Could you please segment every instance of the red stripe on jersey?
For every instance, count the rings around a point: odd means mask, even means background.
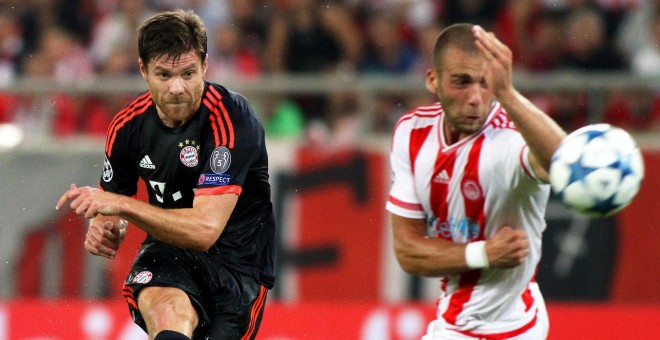
[[[229,115],[226,108],[222,102],[220,100],[219,104],[227,125],[228,130],[229,142],[227,147],[231,149],[234,148],[234,138],[235,140],[233,125],[229,117]]]
[[[394,127],[395,131],[402,122],[409,120],[415,117],[428,117],[428,118],[437,116],[442,113],[442,109],[438,102],[437,104],[427,106],[419,107],[415,109],[404,114],[397,122]]]
[[[216,195],[223,194],[235,194],[240,195],[242,191],[241,187],[237,185],[229,185],[227,186],[223,186],[204,188],[197,189],[194,196]]]
[[[447,200],[449,192],[449,181],[452,177],[455,164],[457,148],[453,148],[445,151],[440,151],[436,159],[432,176],[430,192],[430,203],[434,214],[438,219],[438,224],[447,222],[449,211]],[[453,240],[452,234],[444,234],[447,239]],[[435,181],[436,177],[443,180]],[[439,232],[439,236],[443,234]]]
[[[411,171],[413,175],[415,172],[415,163],[422,146],[430,133],[432,126],[428,126],[423,128],[413,129],[410,133],[409,151],[411,166]]]
[[[135,310],[139,309],[132,293],[132,289],[128,286],[127,285],[123,285],[122,291],[122,295],[127,303],[131,305]]]
[[[531,321],[522,327],[518,329],[511,331],[503,333],[491,334],[482,334],[465,331],[455,330],[455,331],[473,338],[478,339],[498,340],[502,340],[509,339],[524,333],[528,330],[535,326],[537,320],[537,316],[538,312],[537,312]]]
[[[253,339],[255,334],[256,326],[260,314],[261,314],[264,307],[267,294],[267,289],[263,286],[261,286],[259,295],[255,301],[252,307],[250,315],[250,320],[247,331],[241,338],[241,340],[249,339]]]
[[[469,301],[474,289],[478,282],[481,274],[481,270],[471,270],[460,275],[459,282],[459,287],[457,291],[453,293],[447,309],[442,317],[449,323],[455,326],[458,315],[462,312],[464,304]]]
[[[492,127],[497,128],[510,129],[517,130],[514,123],[513,122],[505,111],[500,107],[498,112],[497,113],[490,122],[489,125],[494,126]]]
[[[227,147],[231,149],[234,147],[234,128],[226,108],[222,101],[222,96],[214,87],[210,86],[208,91],[219,98],[218,99],[217,103],[221,110],[223,114],[224,121],[226,125],[228,130],[229,142]]]
[[[483,144],[485,139],[484,135],[480,135],[473,144],[469,152],[467,162],[461,182],[461,189],[464,202],[466,218],[477,223],[480,228],[477,238],[482,240],[485,238],[484,233],[485,224],[484,201],[485,203],[484,193],[479,181],[479,162]],[[450,324],[455,324],[457,316],[463,311],[463,306],[469,301],[481,275],[481,270],[473,270],[461,275],[457,291],[453,293],[448,307],[443,316]]]
[[[428,105],[418,107],[413,111],[420,112],[430,112],[435,114],[433,115],[437,115],[438,112],[441,108],[441,106],[439,102],[438,102]]]
[[[150,92],[146,92],[133,100],[128,106],[123,109],[113,117],[108,128],[108,136],[110,135],[110,131],[114,130],[116,125],[125,117],[126,112],[133,110],[137,105],[141,105],[145,99],[150,99]],[[108,141],[110,139],[106,140],[106,146]]]
[[[151,103],[151,97],[149,91],[133,101],[128,107],[118,113],[113,119],[108,130],[108,133],[106,141],[106,153],[110,158],[111,156],[118,130],[135,117],[145,112]]]
[[[480,228],[477,240],[481,240],[485,239],[484,233],[485,223],[485,214],[484,210],[485,196],[482,188],[480,184],[479,169],[479,161],[485,136],[482,133],[473,144],[470,150],[463,177],[461,181],[461,187],[464,203],[466,216],[471,221],[477,222]]]
[[[524,304],[525,304],[525,312],[529,311],[529,309],[533,306],[534,302],[534,297],[532,296],[530,288],[528,287],[523,293],[521,296],[522,299]]]
[[[221,121],[219,117],[220,117],[218,112],[214,105],[212,105],[210,101],[206,97],[203,101],[204,105],[210,110],[212,114],[208,116],[211,122],[211,126],[214,134],[215,147],[222,145],[222,141],[226,141],[226,133]],[[219,130],[221,135],[217,135]]]
[[[227,146],[227,129],[225,124],[222,119],[221,115],[217,107],[219,105],[220,99],[212,94],[215,93],[211,91],[212,87],[213,86],[209,86],[209,91],[206,92],[206,95],[204,100],[204,104],[208,107],[212,114],[209,117],[212,126],[214,130],[220,131],[222,139],[216,138],[215,143],[216,148],[221,145]]]
[[[400,200],[390,195],[388,199],[389,202],[395,205],[408,210],[421,211],[423,211],[423,208],[421,204],[418,204],[406,202]]]
[[[448,277],[442,277],[440,281],[440,288],[442,292],[446,292],[447,284],[449,280]]]

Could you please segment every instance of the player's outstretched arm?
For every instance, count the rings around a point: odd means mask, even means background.
[[[469,266],[466,254],[466,245],[454,243],[448,240],[436,238],[430,238],[426,236],[426,222],[422,219],[412,219],[390,214],[393,231],[393,239],[395,254],[402,268],[407,272],[411,274],[430,277],[452,275],[459,274],[477,268]],[[496,233],[493,238],[485,242],[485,267],[510,268],[521,264],[529,254],[529,245],[527,235],[522,231],[505,226]]]
[[[223,194],[219,195],[198,196],[194,199],[192,208],[174,209],[162,209],[140,201],[126,197],[120,208],[120,215],[154,237],[166,243],[197,251],[205,251],[212,247],[223,231],[238,200],[238,194]]]
[[[194,199],[193,208],[181,209],[162,209],[132,198],[88,187],[79,188],[72,184],[70,188],[61,196],[56,205],[56,209],[61,209],[68,201],[70,207],[76,214],[91,219],[100,215],[120,217],[132,223],[152,236],[164,242],[177,246],[198,251],[206,251],[213,245],[224,229],[238,199],[238,195],[231,194],[208,196],[200,196]]]
[[[473,31],[477,46],[489,64],[489,73],[486,81],[492,89],[494,95],[508,113],[528,145],[530,152],[530,162],[537,176],[548,183],[548,174],[551,157],[561,141],[566,135],[561,127],[514,88],[512,80],[512,53],[510,49],[495,37],[494,33],[485,31],[479,26],[474,26]]]

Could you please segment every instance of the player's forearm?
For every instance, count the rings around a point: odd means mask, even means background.
[[[97,221],[101,221],[102,223],[107,222],[113,223],[113,224],[117,225],[121,224],[122,218],[118,216],[111,216],[100,214],[99,214],[94,217],[89,219],[89,224],[93,224]]]
[[[446,240],[425,238],[403,244],[400,242],[395,242],[395,248],[397,259],[402,268],[408,273],[426,277],[434,277],[454,275],[469,271],[465,258],[465,245],[452,243]]]
[[[393,229],[393,237],[395,254],[399,263],[404,270],[411,274],[429,277],[451,275],[461,273],[468,270],[465,258],[465,246],[460,244],[456,244],[447,240],[435,238],[427,238],[425,232],[425,220],[421,219],[410,219],[391,214],[390,216]]]
[[[526,98],[514,89],[498,97],[498,99],[505,109],[525,140],[531,152],[536,158],[541,166],[547,171],[549,168],[551,157],[561,141],[566,135],[562,128],[553,120]]]
[[[224,228],[226,221],[218,221],[208,217],[193,208],[179,209],[164,209],[133,199],[125,197],[120,204],[120,215],[150,235],[166,243],[180,247],[200,251],[206,251],[214,244]]]

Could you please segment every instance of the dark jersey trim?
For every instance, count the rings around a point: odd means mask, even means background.
[[[137,98],[115,116],[110,124],[106,141],[106,153],[110,158],[118,130],[125,125],[125,124],[136,116],[145,112],[152,102],[151,97],[149,92],[147,92]]]

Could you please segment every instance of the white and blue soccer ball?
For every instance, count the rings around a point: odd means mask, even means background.
[[[569,134],[562,142],[553,155],[550,168],[550,182],[553,192],[563,204],[574,210],[589,216],[596,217],[610,216],[618,212],[628,205],[638,193],[644,174],[644,165],[640,150],[631,136],[623,129],[607,124],[591,124],[583,127]]]

